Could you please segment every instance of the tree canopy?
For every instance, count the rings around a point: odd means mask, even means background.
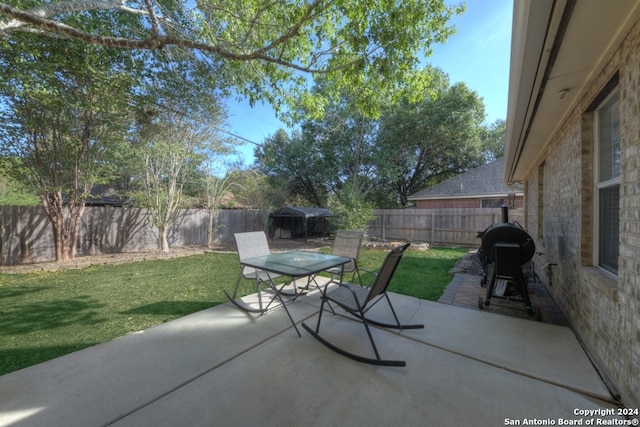
[[[116,174],[122,182],[130,183],[134,175],[131,147],[136,135],[159,116],[171,111],[184,117],[191,114],[201,126],[216,128],[224,117],[218,98],[219,94],[203,81],[206,75],[189,66],[191,61],[175,61],[163,52],[131,52],[111,47],[85,43],[72,39],[42,37],[38,34],[20,33],[9,39],[0,39],[0,120],[4,125],[0,131],[0,153],[4,156],[7,176],[26,185],[39,196],[53,229],[57,260],[74,259],[78,229],[85,205],[94,184],[110,182]],[[100,20],[94,19],[85,23],[90,28],[100,27]]]
[[[484,163],[483,152],[494,152],[494,142],[499,136],[501,127],[487,128],[484,124],[484,104],[478,94],[463,83],[450,84],[446,72],[436,68],[431,68],[433,95],[418,102],[411,102],[405,98],[399,103],[386,105],[380,118],[374,119],[366,116],[352,102],[352,92],[345,91],[337,101],[329,103],[322,118],[308,118],[300,122],[300,131],[295,131],[289,136],[282,129],[256,149],[256,165],[262,173],[270,176],[271,182],[286,187],[291,195],[305,198],[309,204],[325,207],[331,195],[342,197],[346,188],[348,196],[355,195],[380,207],[406,206],[409,195]],[[321,78],[313,90],[324,91],[326,82]]]
[[[252,102],[261,99],[269,101],[276,109],[295,100],[306,103],[314,113],[320,113],[328,97],[337,95],[345,88],[358,88],[353,102],[368,114],[379,114],[378,95],[396,99],[420,96],[429,91],[430,74],[422,71],[419,59],[425,52],[428,56],[432,44],[444,42],[455,30],[447,24],[451,16],[464,12],[464,5],[446,6],[444,0],[419,0],[362,2],[349,0],[291,0],[274,2],[226,0],[199,0],[195,2],[180,2],[173,0],[71,0],[54,2],[42,1],[9,0],[0,3],[0,35],[10,39],[21,33],[37,34],[46,37],[75,39],[86,43],[139,51],[144,50],[161,51],[174,57],[189,58],[216,81],[210,83],[222,91],[232,91],[249,97]],[[324,74],[331,83],[332,94],[308,93],[305,73]]]
[[[379,157],[384,158],[384,164],[379,173],[386,188],[397,196],[401,205],[405,205],[408,196],[422,189],[438,183],[480,165],[482,160],[481,136],[485,114],[484,104],[478,94],[463,83],[449,84],[448,76],[442,70],[434,70],[434,81],[435,97],[425,98],[422,102],[414,103],[404,102],[399,106],[388,110],[383,115],[378,136]]]

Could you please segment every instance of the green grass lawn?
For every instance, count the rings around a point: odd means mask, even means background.
[[[171,320],[228,301],[221,290],[233,288],[239,272],[239,264],[236,254],[210,253],[186,257],[108,266],[91,267],[81,270],[65,270],[24,274],[0,274],[0,375],[29,366]],[[447,273],[468,250],[434,248],[427,251],[410,251],[406,253],[390,285],[390,291],[436,301],[451,279]],[[370,269],[378,269],[387,251],[362,249],[360,259],[360,267]],[[241,289],[243,295],[255,292],[254,283],[246,281]]]

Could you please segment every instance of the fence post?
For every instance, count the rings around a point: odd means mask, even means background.
[[[382,221],[381,228],[382,241],[386,240],[386,236],[385,221],[385,213],[382,213],[381,223]]]
[[[435,238],[435,211],[432,211],[431,216],[431,234],[430,245],[433,246]]]

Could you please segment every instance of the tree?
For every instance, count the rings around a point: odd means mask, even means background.
[[[177,218],[183,205],[183,188],[188,181],[202,166],[206,159],[206,153],[219,151],[220,141],[215,138],[215,133],[211,125],[215,123],[215,115],[208,120],[201,121],[201,115],[196,120],[180,112],[176,104],[159,108],[151,121],[142,125],[138,133],[140,139],[137,143],[143,169],[140,172],[142,190],[137,200],[147,209],[151,223],[158,228],[160,249],[164,252],[170,251],[167,235],[169,227]]]
[[[286,196],[278,186],[270,185],[268,177],[262,174],[254,168],[242,169],[237,168],[229,172],[229,176],[234,184],[233,190],[236,201],[249,210],[249,213],[254,221],[255,230],[263,230],[270,210],[282,206],[286,204]]]
[[[204,0],[196,2],[177,2],[166,0],[127,2],[120,0],[87,1],[71,0],[56,2],[12,0],[0,3],[0,14],[5,17],[0,23],[0,36],[13,37],[19,33],[30,33],[55,38],[69,38],[87,43],[137,51],[146,50],[169,52],[175,57],[191,57],[212,77],[211,85],[221,89],[234,89],[254,102],[258,99],[268,100],[276,109],[296,98],[313,108],[309,111],[320,114],[327,98],[324,94],[307,93],[304,72],[325,75],[336,95],[346,88],[361,87],[354,102],[369,116],[380,113],[379,94],[394,101],[406,97],[413,99],[429,91],[429,75],[421,73],[418,56],[430,52],[431,44],[444,42],[455,30],[446,24],[451,16],[465,11],[462,5],[446,6],[444,0],[418,0],[367,2],[347,0],[294,0],[271,2],[224,0]],[[89,28],[86,22],[99,19],[102,26]]]
[[[300,122],[300,131],[293,132],[290,137],[283,131],[279,131],[256,150],[257,163],[261,171],[270,177],[273,185],[277,183],[286,188],[291,195],[302,198],[312,205],[322,207],[327,205],[327,198],[342,191],[343,186],[348,182],[353,190],[359,192],[365,197],[372,190],[376,172],[375,143],[378,121],[367,116],[355,105],[353,91],[344,90],[341,96],[328,102],[321,117],[315,118],[304,112],[305,105],[297,105],[297,116],[308,117]],[[323,78],[317,78],[313,92],[329,94],[327,87],[329,83]]]
[[[484,106],[482,100],[475,91],[470,90],[463,82],[449,87],[448,76],[440,70],[438,79],[434,79],[435,95],[417,103],[406,102],[387,111],[381,119],[380,130],[377,143],[378,150],[377,157],[383,160],[379,170],[379,177],[387,190],[394,193],[400,205],[405,206],[409,195],[426,187],[433,185],[481,164],[480,132],[484,118]]]
[[[2,135],[2,152],[12,162],[6,172],[9,176],[27,183],[32,190],[38,194],[53,229],[56,260],[65,261],[74,258],[80,221],[91,186],[104,178],[101,159],[107,149],[123,138],[129,123],[127,102],[132,85],[130,74],[122,71],[125,67],[130,69],[131,59],[120,52],[98,46],[87,47],[79,43],[57,40],[41,40],[28,36],[8,41],[0,41],[0,73],[4,77],[0,85],[0,119],[6,126]]]
[[[353,92],[343,91],[341,97],[329,103],[322,118],[301,121],[301,131],[289,137],[282,132],[268,139],[255,153],[261,172],[270,175],[273,184],[287,182],[286,188],[293,194],[302,195],[317,206],[324,206],[328,197],[340,195],[348,184],[346,195],[356,193],[366,202],[376,202],[377,206],[391,207],[406,206],[408,195],[482,164],[480,135],[483,130],[484,106],[480,97],[463,83],[449,85],[448,76],[442,71],[434,68],[429,70],[434,91],[434,95],[415,103],[405,100],[397,105],[389,105],[379,120],[366,117],[353,101]],[[315,91],[325,91],[326,82],[319,78]]]
[[[490,125],[484,127],[481,133],[482,149],[484,158],[486,163],[492,162],[503,157],[504,153],[506,122],[502,119],[498,119]]]
[[[232,181],[230,173],[223,177],[219,176],[222,168],[214,166],[215,162],[209,159],[206,166],[204,166],[205,176],[205,207],[209,213],[208,232],[208,236],[207,243],[210,248],[214,243],[216,230],[222,226],[219,222],[221,203],[223,199],[237,185]]]
[[[255,152],[257,169],[263,174],[268,177],[273,188],[286,188],[289,194],[300,196],[315,206],[322,207],[326,206],[328,191],[328,177],[334,172],[323,167],[323,158],[318,146],[311,141],[305,140],[302,133],[298,131],[293,131],[290,137],[284,130],[280,129],[273,136],[266,139],[262,145],[256,148]]]
[[[319,118],[307,118],[302,123],[302,138],[308,149],[318,153],[317,157],[318,161],[315,167],[324,171],[323,176],[329,194],[338,194],[348,181],[352,189],[366,197],[373,187],[372,183],[376,175],[376,166],[375,150],[378,121],[364,114],[362,110],[358,108],[354,100],[359,89],[355,88],[348,91],[343,91],[339,97],[331,100],[325,107],[324,115]],[[328,82],[322,78],[317,78],[314,91],[322,93],[329,93]],[[307,113],[300,116],[309,116]]]

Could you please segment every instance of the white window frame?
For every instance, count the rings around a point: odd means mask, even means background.
[[[600,244],[601,240],[600,225],[600,213],[601,209],[600,196],[600,191],[604,189],[610,189],[620,185],[620,174],[609,179],[601,180],[600,175],[601,158],[600,153],[600,113],[602,109],[614,96],[618,96],[618,106],[620,102],[619,97],[619,87],[616,86],[606,98],[600,103],[595,111],[595,116],[594,137],[595,143],[594,158],[595,162],[594,185],[594,220],[593,225],[594,229],[593,234],[594,238],[593,245],[594,265],[600,269],[616,278],[617,278],[619,273],[603,266],[600,260]],[[618,246],[619,244],[619,230],[618,232]]]

